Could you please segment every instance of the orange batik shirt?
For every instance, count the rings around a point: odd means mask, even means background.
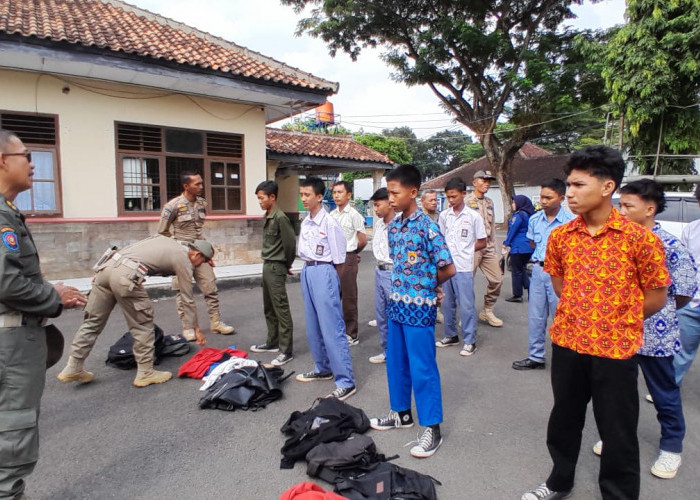
[[[643,314],[644,290],[668,286],[671,282],[669,273],[665,265],[665,255],[661,240],[647,228],[626,219],[614,207],[608,219],[597,235],[590,235],[581,216],[553,230],[548,240],[544,270],[551,275],[563,278],[563,286],[550,334],[553,343],[580,353],[615,359],[631,358],[643,343]]]

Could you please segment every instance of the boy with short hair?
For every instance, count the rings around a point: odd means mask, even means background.
[[[386,311],[391,291],[391,278],[393,266],[389,251],[388,238],[388,224],[395,218],[396,214],[389,202],[388,189],[380,188],[369,199],[373,201],[374,211],[377,218],[374,228],[372,244],[372,250],[377,262],[375,270],[375,315],[377,326],[379,330],[382,352],[369,358],[370,362],[375,364],[384,363],[386,359],[387,337],[388,328]]]
[[[325,397],[335,397],[342,401],[353,395],[356,391],[351,358],[345,330],[340,299],[340,276],[345,258],[346,241],[340,226],[325,210],[322,205],[325,186],[319,177],[308,177],[300,182],[300,194],[302,205],[310,214],[302,221],[298,244],[298,256],[305,261],[301,276],[301,283],[304,306],[308,344],[315,363],[313,371],[297,375],[296,380],[302,382],[309,382],[335,379],[336,389]]]
[[[554,400],[547,431],[547,444],[554,467],[546,482],[522,496],[522,500],[549,500],[566,498],[572,491],[588,403],[592,400],[597,427],[605,444],[600,465],[599,484],[603,498],[639,498],[640,480],[637,428],[639,409],[636,352],[643,343],[643,319],[655,313],[665,304],[669,275],[664,262],[664,251],[660,239],[649,230],[624,218],[612,204],[612,195],[621,183],[626,165],[619,152],[604,146],[588,146],[574,152],[566,163],[568,205],[578,217],[553,231],[548,240],[544,270],[550,275],[559,301],[550,334],[552,342],[551,380]]]
[[[293,360],[293,324],[286,287],[286,275],[291,274],[291,269],[296,253],[296,238],[290,219],[277,206],[278,184],[271,179],[257,185],[255,193],[261,208],[265,211],[265,217],[261,255],[263,262],[262,284],[264,313],[267,326],[267,339],[265,343],[251,346],[251,351],[258,353],[280,353],[271,363],[276,366],[281,366]]]
[[[449,250],[437,225],[418,209],[416,199],[421,181],[420,171],[413,165],[402,165],[389,172],[386,178],[390,202],[393,208],[403,214],[391,222],[388,229],[390,254],[393,262],[392,291],[387,309],[388,321],[388,335],[386,365],[391,409],[387,417],[370,419],[370,426],[377,430],[412,427],[411,392],[413,388],[420,425],[427,427],[418,442],[410,451],[412,457],[423,458],[432,456],[441,444],[440,424],[443,419],[440,377],[435,355],[434,327],[440,290],[438,286],[456,273]]]
[[[436,342],[436,346],[440,348],[459,344],[459,337],[457,333],[457,304],[459,308],[463,338],[463,346],[460,356],[471,356],[476,350],[476,331],[477,327],[473,273],[475,252],[485,248],[487,236],[483,220],[479,213],[467,207],[464,201],[466,194],[466,184],[461,178],[453,178],[445,185],[445,194],[449,205],[448,209],[441,212],[438,219],[439,227],[444,236],[454,262],[456,274],[443,284],[444,298],[442,304],[444,315],[444,338]]]
[[[528,223],[527,237],[530,241],[530,245],[534,249],[531,259],[533,264],[528,295],[528,357],[514,362],[511,367],[516,370],[545,369],[545,345],[547,321],[549,317],[554,317],[557,305],[559,300],[554,290],[550,276],[543,269],[548,238],[552,230],[576,218],[567,208],[561,206],[565,196],[566,186],[563,180],[553,178],[544,181],[541,185],[540,198],[542,209],[531,216]]]

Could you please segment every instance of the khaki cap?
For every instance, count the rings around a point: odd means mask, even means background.
[[[193,249],[202,253],[207,260],[211,260],[214,254],[214,250],[212,246],[208,241],[202,240],[196,240],[193,242],[189,243],[189,247]]]

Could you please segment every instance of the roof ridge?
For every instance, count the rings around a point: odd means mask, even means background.
[[[226,39],[182,22],[137,6],[121,0],[89,0],[91,1],[110,4],[123,10],[156,22],[184,32],[193,34],[215,44],[224,45],[239,51],[244,55],[270,65],[279,69],[295,72],[294,77],[302,75],[318,84],[332,87],[337,84],[309,73],[248,48]]]
[[[352,134],[329,134],[320,132],[316,132],[299,130],[287,130],[279,128],[271,127],[266,127],[266,129],[272,132],[280,132],[292,134],[297,135],[305,135],[337,139],[351,139],[355,142],[357,142]]]

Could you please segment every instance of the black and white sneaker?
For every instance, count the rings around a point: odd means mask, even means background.
[[[355,346],[359,344],[359,338],[354,338],[349,335],[346,334],[346,339],[348,343],[349,346]]]
[[[476,344],[464,344],[463,348],[462,349],[459,354],[462,356],[470,356],[474,354],[476,350]]]
[[[566,498],[571,495],[571,490],[565,491],[555,491],[551,490],[547,487],[546,483],[543,483],[537,487],[537,488],[522,495],[521,500],[558,500]]]
[[[356,393],[356,389],[354,385],[349,387],[339,387],[326,396],[326,398],[335,398],[341,401],[344,401]]]
[[[445,347],[447,347],[459,344],[459,340],[458,336],[447,337],[447,336],[442,339],[443,340],[437,341],[436,341],[435,345],[440,348]]]
[[[333,374],[330,372],[318,372],[313,371],[309,372],[300,374],[295,377],[297,381],[304,382],[309,382],[329,380],[333,380]]]
[[[442,437],[436,438],[434,429],[431,427],[427,427],[419,439],[417,444],[410,449],[410,454],[417,458],[426,458],[432,456],[437,450],[443,441]]]
[[[275,366],[282,366],[286,364],[294,359],[292,354],[290,354],[280,353],[276,358],[271,361],[271,364]]]
[[[408,428],[413,427],[414,423],[410,413],[405,414],[402,419],[399,413],[392,410],[386,417],[380,418],[370,418],[370,428],[381,431],[399,428]]]
[[[263,343],[265,344],[255,345],[251,346],[250,350],[253,352],[258,353],[275,353],[279,352],[279,347],[277,346],[268,345],[267,343]]]

